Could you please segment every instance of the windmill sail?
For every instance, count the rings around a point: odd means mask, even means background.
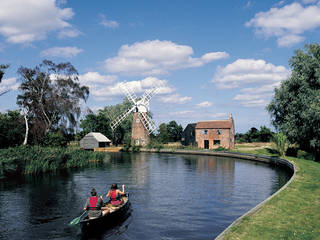
[[[154,123],[151,119],[147,114],[148,113],[140,113],[139,111],[139,116],[141,120],[141,121],[146,129],[149,131],[149,134],[153,132],[156,128],[155,124]]]
[[[121,115],[111,123],[111,128],[113,132],[119,124],[134,110],[135,110],[136,106],[133,106],[133,107],[123,114]]]

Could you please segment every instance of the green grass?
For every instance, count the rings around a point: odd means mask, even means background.
[[[235,239],[255,239],[297,239],[301,240],[320,239],[320,164],[316,162],[307,160],[290,157],[285,158],[295,163],[297,170],[296,177],[287,188],[267,202],[259,211],[250,216],[245,217],[243,221],[238,225],[233,227],[229,233],[223,238],[228,240]],[[252,151],[245,151],[247,153],[271,156],[270,150],[262,149]]]

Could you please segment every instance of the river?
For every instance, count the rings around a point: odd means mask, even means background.
[[[56,174],[49,174],[39,177],[32,177],[0,182],[0,222],[1,226],[0,239],[112,239],[149,240],[153,239],[172,240],[186,240],[213,239],[237,218],[265,199],[276,191],[288,181],[290,175],[281,169],[272,167],[266,164],[224,157],[146,153],[131,154],[127,153],[114,153],[102,164],[84,169],[79,169]],[[90,193],[90,188],[95,187],[99,194],[105,194],[113,183],[126,184],[126,191],[130,193],[131,215],[121,224],[91,237],[83,236],[79,227],[71,227],[67,224],[74,218],[80,215],[84,204]]]

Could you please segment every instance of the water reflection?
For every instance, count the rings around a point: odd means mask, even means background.
[[[234,220],[277,190],[288,180],[289,176],[281,170],[272,168],[268,165],[222,157],[218,157],[195,155],[151,154],[143,153],[137,154],[115,153],[103,164],[90,168],[34,178],[19,179],[0,183],[0,224],[7,227],[0,232],[0,238],[9,239],[38,239],[54,238],[63,239],[212,239],[216,236]],[[92,187],[96,188],[99,194],[104,195],[109,189],[112,183],[126,184],[126,191],[130,193],[131,209],[130,216],[122,222],[109,229],[105,229],[93,236],[83,236],[78,227],[71,228],[67,225],[71,220],[79,215]]]

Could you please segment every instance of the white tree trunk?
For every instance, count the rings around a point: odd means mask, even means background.
[[[26,109],[23,111],[24,115],[25,122],[26,128],[25,136],[24,140],[23,145],[27,145],[28,135],[29,130],[28,121],[27,115],[29,110],[27,106]]]

